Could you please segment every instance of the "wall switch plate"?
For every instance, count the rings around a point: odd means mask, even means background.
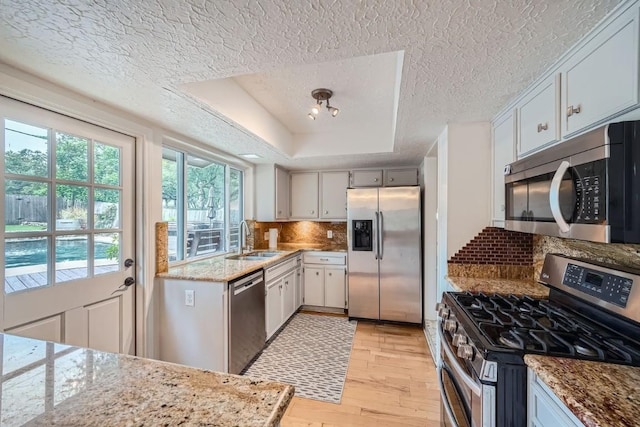
[[[333,238],[333,234],[332,230],[327,230],[327,238],[331,239]]]
[[[195,291],[193,290],[185,290],[185,305],[193,307],[195,304]]]

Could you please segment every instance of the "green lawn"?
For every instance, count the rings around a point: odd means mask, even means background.
[[[31,225],[6,225],[5,228],[5,232],[14,232],[35,231],[44,231],[46,230],[46,226]]]

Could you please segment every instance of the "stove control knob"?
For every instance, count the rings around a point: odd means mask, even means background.
[[[447,319],[444,323],[444,329],[451,333],[455,333],[457,329],[458,325],[458,323],[456,320],[452,319]]]
[[[466,336],[460,333],[456,333],[453,338],[453,340],[452,344],[457,347],[461,345],[467,344],[468,340]]]
[[[468,344],[463,344],[459,346],[457,351],[457,355],[463,359],[469,360],[473,360],[474,356],[474,351],[472,346]]]
[[[448,308],[444,307],[442,307],[438,312],[440,318],[445,319],[449,317],[450,311]]]
[[[435,307],[436,312],[439,312],[441,309],[446,307],[446,304],[442,303],[437,303]]]

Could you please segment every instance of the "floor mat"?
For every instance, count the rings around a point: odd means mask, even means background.
[[[303,313],[297,313],[279,334],[243,374],[249,376],[288,383],[295,386],[295,396],[335,403],[340,403],[349,361],[353,338],[357,323],[345,317],[326,316]]]

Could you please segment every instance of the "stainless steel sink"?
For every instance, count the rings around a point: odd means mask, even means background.
[[[226,259],[235,260],[262,260],[280,255],[283,252],[277,251],[256,251],[244,254],[231,255],[226,257]]]

